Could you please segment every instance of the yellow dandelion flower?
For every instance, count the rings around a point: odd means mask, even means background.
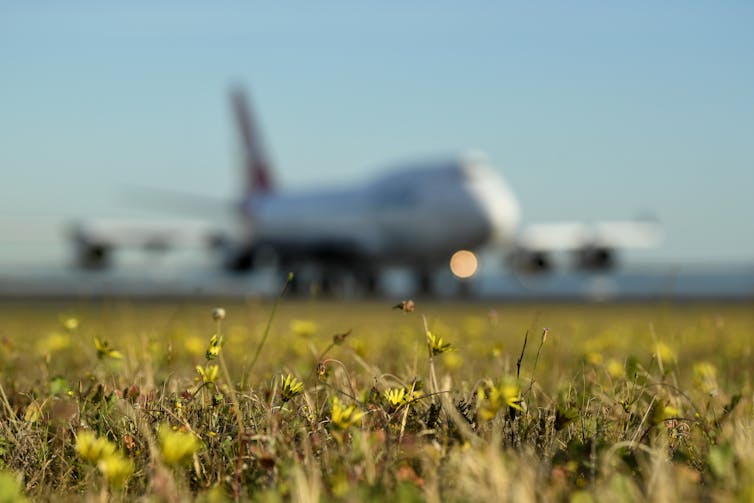
[[[589,364],[593,365],[598,366],[602,364],[604,360],[603,356],[599,352],[593,351],[589,351],[584,357],[585,361]]]
[[[611,377],[615,378],[619,378],[625,376],[625,371],[624,364],[620,361],[614,358],[610,358],[605,364],[605,368],[607,372]]]
[[[105,358],[105,357],[113,359],[122,359],[123,355],[121,352],[110,347],[108,341],[104,341],[95,335],[94,340],[94,344],[97,351],[97,355],[99,359]]]
[[[401,387],[402,388],[391,388],[387,390],[383,393],[384,398],[389,404],[392,408],[396,408],[406,403],[407,403],[407,393],[405,388]]]
[[[36,347],[40,354],[50,354],[67,349],[71,344],[71,340],[70,335],[59,332],[51,332],[44,338],[37,342]]]
[[[693,369],[694,381],[694,385],[705,393],[712,394],[716,392],[717,388],[717,383],[716,379],[717,375],[717,370],[710,362],[699,362],[694,364]]]
[[[522,400],[519,387],[516,383],[510,380],[506,380],[497,387],[498,391],[506,405],[511,408],[523,411],[521,404]]]
[[[79,326],[79,319],[72,316],[61,318],[61,324],[65,330],[71,332],[76,330]]]
[[[458,352],[452,351],[445,353],[442,357],[443,362],[446,368],[450,370],[455,370],[460,368],[463,364],[463,359]]]
[[[657,424],[669,419],[680,417],[680,410],[666,403],[664,400],[659,399],[654,402],[652,409],[651,417],[654,424]]]
[[[0,501],[18,503],[29,503],[29,501],[23,494],[23,492],[19,478],[14,473],[10,472],[0,471]]]
[[[499,358],[503,355],[503,350],[502,345],[498,344],[495,344],[492,348],[490,352],[490,355],[494,358]]]
[[[312,321],[306,320],[295,319],[290,322],[290,328],[293,333],[298,336],[303,337],[311,337],[317,332],[318,328],[317,324]]]
[[[341,430],[347,430],[350,426],[359,422],[365,414],[364,412],[357,410],[356,405],[352,404],[346,407],[337,397],[333,397],[331,401],[331,423]]]
[[[75,449],[77,453],[83,460],[94,463],[106,457],[114,454],[116,450],[115,444],[103,437],[98,438],[94,432],[87,430],[83,431],[78,431]]]
[[[302,382],[295,377],[289,374],[286,376],[281,376],[281,385],[282,389],[281,392],[282,398],[283,404],[303,392],[304,386]]]
[[[350,348],[359,356],[365,359],[369,353],[368,349],[368,345],[361,339],[352,339],[349,343]]]
[[[662,362],[663,366],[666,366],[675,363],[677,360],[677,356],[674,350],[668,345],[662,342],[658,342],[656,345],[656,355],[658,359]]]
[[[103,475],[110,486],[116,488],[122,487],[127,479],[133,474],[134,469],[134,465],[132,460],[116,452],[116,453],[103,457],[96,463],[99,470]]]
[[[203,339],[199,337],[195,336],[189,336],[184,339],[184,347],[188,353],[197,357],[205,354],[205,344]]]
[[[203,383],[215,383],[219,375],[219,369],[218,365],[207,365],[203,367],[197,364],[196,369],[197,373],[201,376]]]
[[[207,360],[211,360],[215,358],[219,355],[221,349],[224,343],[224,338],[222,335],[214,334],[210,337],[210,342],[205,354]]]
[[[162,424],[158,430],[158,434],[162,459],[165,464],[172,466],[177,465],[193,457],[193,455],[201,449],[202,444],[198,437],[192,433],[179,431],[174,431],[168,424]]]
[[[523,401],[520,394],[520,387],[512,380],[508,379],[496,385],[489,380],[484,382],[477,390],[477,414],[481,420],[490,420],[494,418],[501,409],[508,408],[523,411],[523,407],[521,405]]]
[[[391,388],[384,391],[383,394],[384,399],[388,402],[390,408],[394,409],[405,404],[410,404],[416,400],[420,399],[424,394],[421,381],[415,381],[411,387]]]
[[[426,333],[427,339],[433,356],[444,353],[451,350],[451,344],[444,342],[442,338],[433,334],[427,330]]]

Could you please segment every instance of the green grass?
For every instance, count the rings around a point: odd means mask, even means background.
[[[220,323],[212,319],[213,305],[185,302],[3,303],[0,311],[0,502],[24,494],[31,500],[231,500],[362,501],[366,500],[489,501],[679,501],[692,499],[751,501],[754,497],[754,414],[752,399],[754,313],[751,304],[533,304],[417,303],[415,312],[402,312],[389,304],[282,300],[262,346],[273,305],[270,301],[224,304],[228,316]],[[429,349],[424,321],[433,338],[452,345],[448,352]],[[205,358],[212,334],[223,336],[218,357]],[[104,453],[85,443],[99,437]],[[197,365],[211,382],[203,384]]]

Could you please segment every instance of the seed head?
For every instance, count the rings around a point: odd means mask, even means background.
[[[213,310],[212,316],[215,321],[220,321],[224,320],[226,316],[226,312],[224,308],[220,307],[218,307]]]
[[[415,311],[415,303],[412,299],[408,299],[402,301],[394,306],[393,305],[393,309],[399,309],[406,313]]]

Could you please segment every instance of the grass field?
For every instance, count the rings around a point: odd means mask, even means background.
[[[5,303],[0,305],[0,502],[21,500],[208,501],[244,500],[347,501],[391,500],[404,501],[754,501],[754,409],[752,405],[754,310],[752,304],[540,304],[417,303],[412,313],[383,302],[362,303],[283,300],[275,312],[272,301],[224,304],[225,317],[210,304],[186,302]]]

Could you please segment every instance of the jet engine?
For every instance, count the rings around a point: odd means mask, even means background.
[[[216,233],[211,235],[208,240],[209,249],[221,257],[222,265],[224,269],[234,272],[250,272],[254,267],[254,250],[248,246],[244,246],[223,233]]]
[[[111,255],[111,248],[107,244],[94,242],[83,240],[79,240],[76,247],[76,255],[75,259],[78,266],[84,269],[103,269],[109,266]]]
[[[612,270],[616,265],[616,258],[614,250],[605,246],[594,245],[590,245],[577,249],[574,253],[574,265],[577,270],[597,272]]]
[[[546,273],[551,271],[553,267],[553,263],[550,255],[546,252],[538,250],[532,250],[519,247],[508,256],[508,263],[512,269],[519,272],[536,274],[539,273]]]

